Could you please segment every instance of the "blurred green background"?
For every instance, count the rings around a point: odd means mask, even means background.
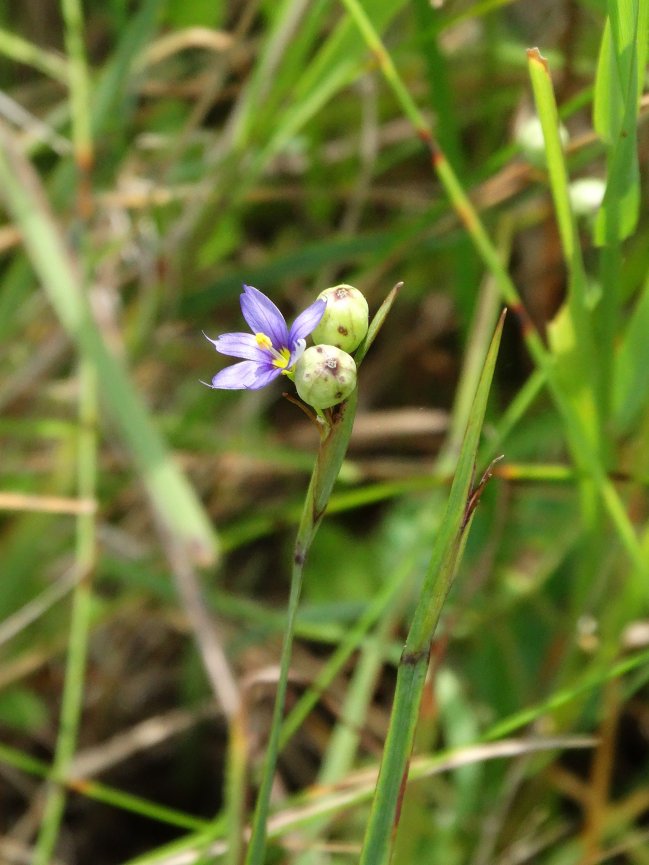
[[[325,287],[344,281],[361,288],[374,311],[395,282],[405,285],[362,369],[356,430],[329,511],[308,561],[288,708],[305,696],[316,704],[280,759],[269,862],[357,862],[372,784],[352,772],[377,766],[389,715],[396,666],[448,491],[466,399],[504,299],[502,274],[485,257],[459,196],[451,191],[390,84],[389,59],[476,212],[527,312],[509,310],[478,466],[505,454],[482,498],[435,644],[416,748],[423,776],[409,787],[395,859],[399,863],[649,863],[648,648],[649,225],[644,174],[649,156],[644,91],[647,35],[647,2],[361,0],[387,52],[372,51],[345,4],[324,0],[10,1],[0,8],[0,638],[0,858],[2,862],[207,862],[229,830],[222,809],[228,729],[243,710],[250,762],[250,801],[270,717],[296,524],[317,446],[317,433],[277,384],[259,392],[215,392],[201,385],[226,363],[203,336],[244,329],[238,299],[244,281],[272,296],[289,321]],[[534,45],[547,60],[561,119],[569,182],[591,178],[594,201],[560,179],[561,153],[544,153],[525,50]],[[432,759],[454,749],[467,760],[461,768],[438,772]],[[312,685],[339,646],[347,646],[324,689]],[[529,348],[530,333],[539,332],[547,368]],[[518,744],[499,758],[495,745],[504,737]],[[45,784],[50,769],[70,787]],[[315,802],[326,815],[303,817]]]

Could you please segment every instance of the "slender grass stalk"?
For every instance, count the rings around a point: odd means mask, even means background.
[[[52,51],[47,51],[15,34],[0,28],[0,53],[15,62],[33,67],[51,78],[64,84],[68,84],[68,76],[69,72],[67,60]]]
[[[280,660],[280,669],[270,733],[256,805],[250,842],[245,862],[249,865],[262,865],[265,853],[267,825],[271,789],[277,761],[295,625],[307,554],[322,518],[347,448],[352,429],[358,395],[357,388],[347,401],[343,403],[331,428],[324,431],[307,494],[294,548],[290,592],[288,604],[286,628]]]
[[[616,246],[634,231],[638,221],[641,192],[637,140],[637,125],[641,96],[644,89],[648,48],[647,33],[649,26],[649,3],[645,0],[625,0],[621,2],[610,0],[606,4],[608,13],[597,70],[594,105],[594,122],[596,130],[607,145],[607,186],[603,204],[596,217],[595,237],[597,244]]]
[[[69,66],[69,74],[68,79],[70,107],[72,122],[72,133],[75,161],[78,169],[84,172],[93,160],[93,144],[91,128],[90,85],[85,46],[83,11],[80,0],[61,0],[61,7],[65,25],[65,40]]]
[[[249,749],[246,734],[246,721],[242,703],[236,716],[229,719],[228,742],[224,797],[226,805],[228,836],[228,850],[225,862],[237,865],[242,861],[244,848],[244,830],[246,815],[246,803],[248,760]]]
[[[528,67],[538,115],[542,126],[550,185],[564,257],[568,271],[568,301],[549,327],[549,336],[557,366],[557,372],[563,392],[571,397],[571,401],[582,422],[582,428],[590,440],[593,451],[601,458],[602,420],[597,403],[598,354],[595,350],[591,304],[589,303],[586,274],[576,220],[570,201],[568,172],[560,136],[558,111],[548,65],[536,48],[528,51]]]
[[[557,710],[595,692],[608,682],[619,679],[633,671],[638,671],[640,678],[629,689],[628,696],[646,684],[649,678],[649,650],[646,649],[629,657],[606,666],[601,665],[581,671],[571,682],[553,692],[551,696],[541,702],[516,712],[492,725],[483,735],[483,741],[495,741],[517,730],[528,726],[539,719],[550,715]]]
[[[545,157],[554,204],[558,228],[565,261],[569,269],[571,277],[569,291],[575,295],[580,307],[578,312],[583,315],[586,307],[586,279],[583,259],[576,221],[570,201],[569,190],[569,178],[560,133],[559,116],[552,83],[547,62],[537,49],[529,49],[528,54],[528,66],[537,112],[543,132]]]
[[[253,820],[251,837],[246,856],[246,865],[262,865],[265,855],[270,797],[280,746],[282,723],[296,620],[307,555],[322,520],[349,444],[357,405],[358,393],[358,387],[346,401],[329,412],[329,425],[323,427],[320,444],[299,524],[294,548],[286,627],[281,653],[279,675],[270,731]],[[364,341],[355,352],[356,364],[360,365],[394,302],[399,285],[394,287],[374,317]]]
[[[455,468],[471,410],[484,359],[498,318],[500,305],[498,291],[491,274],[487,274],[484,279],[477,302],[467,341],[467,348],[455,396],[448,433],[445,439],[442,450],[436,462],[436,474],[451,474]],[[501,221],[499,236],[499,245],[503,261],[509,261],[513,227],[510,219]]]
[[[208,824],[204,820],[179,810],[160,805],[154,802],[89,779],[80,779],[65,777],[60,779],[60,783],[69,791],[82,795],[92,800],[174,827],[202,833]],[[0,742],[0,762],[39,778],[50,778],[52,768],[46,763]]]
[[[382,865],[390,860],[399,820],[401,803],[407,781],[409,764],[434,632],[464,549],[473,513],[483,482],[472,491],[476,454],[504,321],[502,315],[490,347],[477,388],[446,510],[410,628],[399,666],[392,712],[377,785],[360,859],[361,865]]]
[[[66,788],[61,782],[66,779],[76,746],[83,701],[88,639],[92,610],[92,579],[96,556],[96,517],[94,513],[78,515],[77,521],[76,567],[80,575],[75,585],[57,744],[51,772],[52,780],[48,790],[33,860],[34,865],[47,865],[51,860],[58,835],[66,799]],[[82,359],[79,370],[80,403],[79,410],[78,483],[79,496],[90,499],[95,495],[97,468],[97,398],[95,369],[89,362]]]
[[[599,393],[600,410],[603,423],[607,424],[611,414],[613,402],[615,343],[619,330],[621,302],[620,284],[621,280],[622,251],[620,244],[611,244],[603,247],[600,252],[599,282],[604,287],[598,306],[594,312],[595,337],[598,345]],[[611,465],[612,453],[606,452],[605,456],[608,465]],[[611,451],[612,441],[604,437],[604,447],[607,442]]]
[[[85,673],[92,608],[92,587],[96,558],[96,515],[95,510],[77,517],[77,534],[75,564],[80,576],[75,585],[58,736],[52,770],[52,780],[48,786],[42,819],[34,853],[34,865],[47,865],[51,860],[59,833],[66,800],[66,788],[58,782],[67,776],[76,747],[83,704]],[[65,26],[65,37],[69,60],[69,85],[75,159],[80,187],[78,201],[81,206],[81,189],[85,187],[92,160],[92,142],[89,120],[88,74],[84,47],[82,10],[78,0],[62,0],[62,9]],[[81,356],[79,367],[79,443],[77,453],[78,495],[83,500],[93,500],[96,496],[98,401],[96,369],[88,357]]]

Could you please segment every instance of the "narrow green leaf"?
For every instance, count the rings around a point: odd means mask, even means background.
[[[438,534],[399,668],[393,708],[378,781],[360,860],[361,865],[384,865],[389,862],[396,833],[400,798],[403,794],[417,722],[432,638],[445,600],[453,581],[466,540],[471,519],[470,500],[477,450],[504,322],[504,313],[494,335],[476,391],[444,517]]]
[[[403,283],[400,282],[395,285],[383,302],[369,325],[368,331],[363,341],[355,353],[355,359],[358,367],[361,364],[369,349],[373,343],[391,308]]]
[[[610,0],[608,7],[609,16],[603,35],[597,71],[594,105],[594,124],[598,133],[608,145],[608,177],[605,198],[596,220],[595,241],[602,246],[616,244],[634,231],[638,219],[640,199],[640,183],[637,147],[637,119],[647,57],[649,14],[649,0]]]
[[[189,830],[200,831],[206,827],[206,821],[187,813],[160,805],[143,798],[86,778],[63,780],[69,790],[76,792],[90,799],[172,826]],[[16,748],[0,743],[0,762],[36,777],[46,779],[51,776],[51,769],[46,763]]]
[[[603,203],[597,215],[595,230],[595,241],[600,245],[616,244],[633,233],[638,220],[640,200],[640,179],[637,150],[635,119],[628,113],[628,124],[618,138],[610,153],[608,161],[608,179]]]
[[[575,218],[572,212],[569,194],[569,178],[559,131],[559,120],[552,82],[547,62],[537,49],[529,49],[528,54],[528,67],[533,89],[536,108],[543,131],[547,165],[550,183],[565,260],[571,275],[571,286],[581,304],[585,304],[585,275]]]
[[[649,15],[649,2],[645,0],[608,0],[608,12],[619,80],[622,93],[629,102],[637,102],[642,94],[646,60],[649,47],[648,33]]]
[[[576,222],[570,203],[568,173],[560,137],[558,112],[548,65],[537,49],[530,49],[528,53],[528,66],[534,94],[535,103],[543,132],[549,178],[561,241],[569,276],[567,301],[556,316],[547,332],[553,355],[557,359],[556,372],[563,391],[579,414],[585,431],[597,451],[599,428],[595,381],[597,373],[596,354],[594,348],[585,270]]]
[[[600,47],[596,76],[593,103],[593,122],[596,133],[608,144],[612,144],[615,137],[615,131],[621,127],[623,114],[622,105],[617,97],[619,88],[610,21],[607,17]]]
[[[619,344],[615,360],[615,368],[613,403],[615,422],[620,433],[627,433],[649,401],[649,341],[647,337],[649,330],[649,279],[647,279],[629,321],[624,335]]]

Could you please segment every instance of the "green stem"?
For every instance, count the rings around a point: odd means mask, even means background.
[[[58,738],[52,770],[52,783],[48,791],[33,861],[34,865],[47,865],[51,860],[58,835],[66,799],[66,790],[62,783],[67,777],[76,746],[83,701],[85,669],[92,608],[92,575],[94,570],[96,553],[96,536],[95,513],[80,515],[77,520],[76,566],[79,578],[74,594]],[[86,361],[82,361],[79,373],[80,397],[80,423],[78,456],[79,496],[84,499],[93,499],[95,495],[96,473],[96,415],[97,407],[96,378],[93,367]]]
[[[248,748],[244,711],[242,707],[235,716],[230,718],[226,773],[225,798],[228,817],[227,823],[228,831],[228,847],[226,858],[227,865],[237,865],[242,861],[244,844],[244,830],[246,816],[245,803],[245,796],[247,788]]]
[[[207,824],[199,818],[172,808],[168,808],[146,799],[125,792],[85,777],[81,779],[68,777],[61,779],[61,783],[69,790],[91,800],[173,827],[202,834]],[[28,754],[0,743],[0,762],[38,778],[48,778],[51,774],[50,765]]]
[[[47,51],[22,38],[16,34],[4,29],[0,29],[0,53],[14,62],[30,66],[57,81],[67,85],[69,72],[67,59],[61,57],[53,51]]]
[[[291,584],[285,634],[280,661],[280,669],[270,734],[253,821],[251,837],[246,858],[246,865],[262,865],[266,847],[267,827],[271,789],[282,739],[282,723],[292,647],[305,563],[311,545],[329,502],[334,485],[338,477],[351,436],[359,392],[357,387],[347,400],[327,413],[328,426],[323,429],[320,445],[298,528],[293,557]],[[370,323],[366,337],[354,354],[359,367],[378,333],[396,297],[402,283],[398,283],[389,293]]]
[[[246,858],[246,865],[262,865],[264,860],[271,789],[276,769],[294,634],[306,559],[312,543],[323,516],[349,443],[357,404],[357,389],[348,400],[336,409],[336,415],[330,428],[324,431],[307,494],[298,530],[294,549],[286,628],[281,654],[279,675],[270,732],[253,821],[251,837]]]
[[[92,579],[96,561],[96,515],[92,513],[78,515],[76,526],[76,567],[78,578],[74,593],[59,729],[52,771],[53,783],[49,785],[34,856],[34,865],[46,865],[51,860],[58,836],[66,802],[66,790],[61,782],[67,777],[76,748],[83,703],[85,672],[92,611]],[[78,189],[82,188],[91,164],[92,144],[89,122],[88,75],[83,36],[84,31],[82,10],[78,0],[62,0],[66,47],[69,55],[69,85],[75,160],[78,171]],[[97,469],[97,442],[98,400],[96,371],[91,361],[82,355],[79,365],[79,445],[77,453],[78,494],[81,499],[94,500],[96,493]]]
[[[409,558],[404,565],[396,569],[393,576],[368,605],[355,624],[346,632],[304,696],[299,700],[284,721],[280,742],[282,747],[290,740],[352,655],[367,638],[367,634],[389,607],[398,607],[398,597],[407,574],[413,567],[413,563]],[[343,716],[357,720],[360,713],[343,710]],[[324,781],[321,775],[320,781],[327,784],[331,779]],[[334,751],[329,742],[328,751]]]

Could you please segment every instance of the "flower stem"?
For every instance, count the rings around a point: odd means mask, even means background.
[[[280,668],[270,734],[253,821],[251,837],[246,856],[246,865],[263,865],[266,844],[266,830],[272,785],[279,753],[280,739],[296,619],[301,591],[305,564],[308,553],[323,516],[348,446],[357,405],[357,389],[349,398],[335,410],[331,425],[323,434],[307,493],[294,547],[291,582],[285,634],[281,653]]]
[[[349,444],[357,407],[358,393],[357,387],[345,402],[326,411],[326,424],[321,430],[321,440],[298,528],[293,556],[291,584],[285,633],[280,662],[280,669],[271,728],[246,858],[245,865],[263,865],[266,843],[268,818],[271,790],[281,743],[282,724],[295,625],[307,555],[324,514]],[[365,338],[355,353],[356,365],[360,365],[378,333],[395,300],[402,283],[398,283],[388,294],[373,318]]]

